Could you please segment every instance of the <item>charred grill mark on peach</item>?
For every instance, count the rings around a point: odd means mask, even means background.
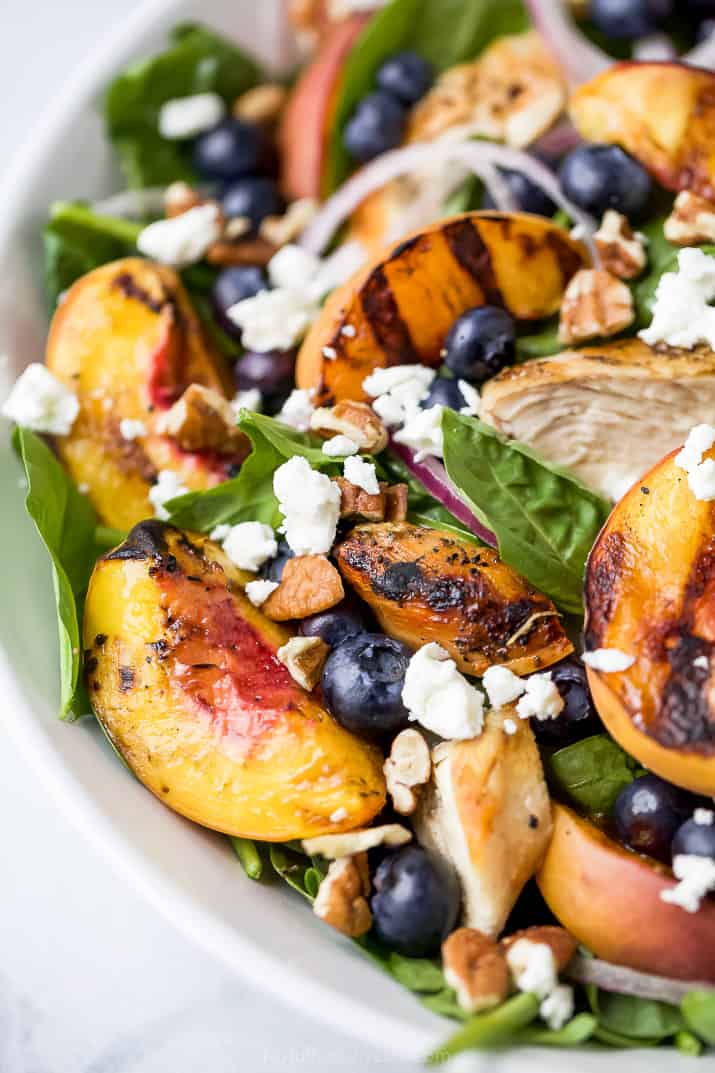
[[[131,272],[123,271],[114,279],[112,286],[118,289],[125,297],[134,299],[144,305],[153,313],[158,313],[172,300],[167,292],[163,292],[160,299],[152,297],[147,290],[137,282]]]
[[[139,523],[132,528],[122,545],[106,554],[104,558],[108,560],[141,560],[160,557],[167,551],[166,532],[174,528],[161,521],[150,519]]]
[[[626,550],[626,537],[620,532],[616,530],[609,533],[595,545],[587,571],[585,590],[585,601],[588,608],[588,617],[585,635],[586,646],[590,649],[599,647],[616,608],[619,578],[625,564]]]
[[[135,682],[135,673],[132,667],[119,666],[119,688],[120,692],[125,693],[130,691],[133,689]]]
[[[492,263],[490,251],[477,228],[469,219],[458,219],[444,228],[444,237],[451,252],[459,266],[471,276],[483,290],[487,303],[500,306],[504,305],[503,296],[498,286]]]
[[[548,232],[545,237],[546,242],[554,255],[559,267],[564,287],[573,276],[583,265],[582,260],[567,240],[556,232]]]
[[[362,305],[364,314],[380,347],[389,354],[390,364],[413,363],[420,363],[420,356],[413,342],[408,328],[402,317],[384,268],[379,266],[371,275],[362,295]]]

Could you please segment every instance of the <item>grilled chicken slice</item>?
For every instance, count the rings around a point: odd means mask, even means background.
[[[432,640],[444,646],[464,673],[480,676],[493,663],[505,664],[517,674],[527,674],[555,663],[573,651],[553,604],[498,558],[497,552],[443,532],[401,522],[356,526],[336,550],[338,565],[343,577],[371,607],[384,631],[415,649]]]
[[[529,445],[548,460],[568,468],[594,490],[613,500],[617,499],[658,460],[683,441],[692,425],[712,421],[715,410],[715,353],[705,348],[691,351],[651,347],[636,337],[562,353],[556,357],[532,361],[503,371],[486,385],[482,395],[482,419],[509,437]]]

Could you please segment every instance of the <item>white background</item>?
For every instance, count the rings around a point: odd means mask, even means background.
[[[0,1073],[291,1073],[296,1070],[344,1073],[408,1072],[409,1068],[344,1038],[254,992],[249,983],[233,978],[166,925],[158,914],[139,899],[76,834],[6,738],[0,739]],[[60,92],[63,80],[99,39],[135,5],[129,0],[0,0],[0,170],[32,128],[45,103]],[[319,961],[310,970],[320,973]]]

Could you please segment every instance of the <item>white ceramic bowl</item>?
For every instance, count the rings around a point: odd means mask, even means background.
[[[278,883],[269,888],[246,879],[226,840],[177,817],[147,792],[120,763],[91,719],[72,726],[57,721],[56,634],[49,567],[42,547],[23,510],[18,468],[3,426],[0,447],[0,485],[3,508],[0,569],[3,614],[0,619],[0,686],[4,721],[58,803],[123,876],[139,890],[180,930],[248,980],[310,1014],[403,1058],[421,1058],[449,1034],[453,1025],[429,1013],[410,995],[314,918],[303,902]],[[96,110],[96,99],[111,75],[129,60],[157,47],[172,24],[186,17],[199,19],[257,49],[266,60],[275,60],[288,46],[278,0],[150,0],[84,63],[36,125],[0,193],[0,352],[10,356],[12,376],[31,360],[41,360],[48,321],[42,287],[40,231],[49,203],[58,198],[101,197],[120,187]],[[606,1054],[522,1051],[495,1059],[473,1056],[468,1067],[510,1070],[606,1070]],[[679,1065],[672,1051],[659,1056],[628,1053],[628,1066],[634,1073]]]

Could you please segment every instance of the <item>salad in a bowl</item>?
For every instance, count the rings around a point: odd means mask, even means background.
[[[613,1047],[670,1046],[694,1056],[715,1045],[715,166],[715,6],[705,0],[599,0],[570,4],[549,0],[301,0],[288,6],[302,61],[294,72],[267,72],[236,43],[197,23],[176,26],[164,51],[135,61],[108,85],[101,107],[126,188],[99,203],[55,202],[43,232],[50,321],[45,363],[28,365],[2,405],[27,482],[27,506],[52,560],[59,634],[61,719],[96,718],[126,767],[168,808],[230,838],[249,883],[288,882],[316,914],[448,1022],[436,1062],[468,1049],[521,1045]]]

